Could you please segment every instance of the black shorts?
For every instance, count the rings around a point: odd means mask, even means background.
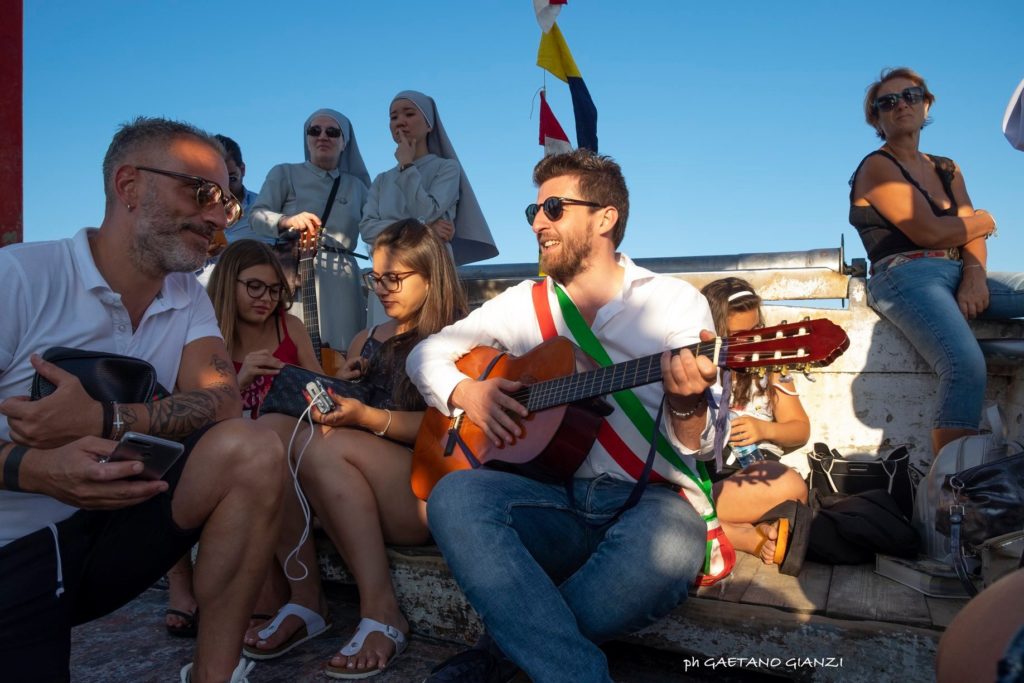
[[[57,566],[58,556],[53,533],[48,526],[0,547],[0,681],[69,681],[70,628],[112,612],[138,596],[172,567],[198,540],[201,529],[181,530],[172,520],[171,499],[190,451],[209,427],[203,428],[184,440],[185,452],[164,478],[171,485],[168,491],[130,508],[113,511],[81,510],[56,525],[60,543],[60,571]]]

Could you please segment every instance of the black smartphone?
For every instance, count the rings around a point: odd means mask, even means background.
[[[144,480],[160,480],[184,452],[184,446],[180,443],[149,435],[132,432],[127,432],[122,437],[117,447],[109,457],[109,461],[137,460],[142,462],[144,466],[143,472],[131,479]]]

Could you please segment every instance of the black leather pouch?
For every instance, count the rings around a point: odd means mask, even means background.
[[[107,402],[116,401],[120,403],[145,403],[169,394],[157,381],[155,368],[145,360],[101,351],[90,351],[64,347],[52,347],[42,354],[43,359],[76,376],[87,393],[95,400]],[[30,396],[33,401],[50,395],[57,387],[36,372],[32,380]]]

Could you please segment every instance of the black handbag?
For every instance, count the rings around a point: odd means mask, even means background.
[[[935,529],[950,538],[950,547],[953,565],[961,582],[970,595],[975,595],[977,591],[967,573],[966,554],[976,554],[978,548],[988,539],[1024,529],[1024,452],[946,476],[942,484],[936,512]]]
[[[43,353],[42,358],[77,377],[85,390],[93,399],[104,402],[135,403],[145,403],[170,394],[157,381],[156,372],[153,366],[145,360],[106,352],[85,350],[63,347],[52,347]],[[54,392],[57,387],[36,372],[31,383],[30,398],[36,401]]]
[[[830,449],[825,443],[817,442],[807,455],[810,472],[808,484],[810,489],[818,492],[823,498],[839,494],[852,495],[878,489],[886,490],[892,497],[905,517],[909,519],[913,516],[915,486],[910,476],[909,465],[909,452],[906,446],[896,447],[885,459],[865,460],[847,459],[834,449]]]
[[[286,364],[274,378],[270,389],[259,407],[258,414],[279,413],[300,418],[309,406],[309,400],[302,394],[309,382],[316,380],[326,389],[330,389],[340,397],[352,398],[368,404],[371,389],[367,383],[348,381],[310,371],[295,365]]]

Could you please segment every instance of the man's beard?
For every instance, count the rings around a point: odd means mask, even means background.
[[[147,273],[153,275],[164,275],[175,272],[192,272],[203,266],[207,257],[206,247],[194,246],[182,234],[191,225],[199,234],[212,233],[211,229],[205,224],[193,224],[186,222],[178,222],[169,211],[160,207],[154,192],[140,203],[140,210],[134,242],[131,246],[131,256],[134,264]]]
[[[543,271],[561,283],[568,283],[575,276],[586,269],[587,262],[592,252],[592,243],[593,227],[588,225],[586,232],[583,236],[568,237],[559,235],[560,244],[559,249],[560,255],[548,257],[542,250],[541,265]]]

